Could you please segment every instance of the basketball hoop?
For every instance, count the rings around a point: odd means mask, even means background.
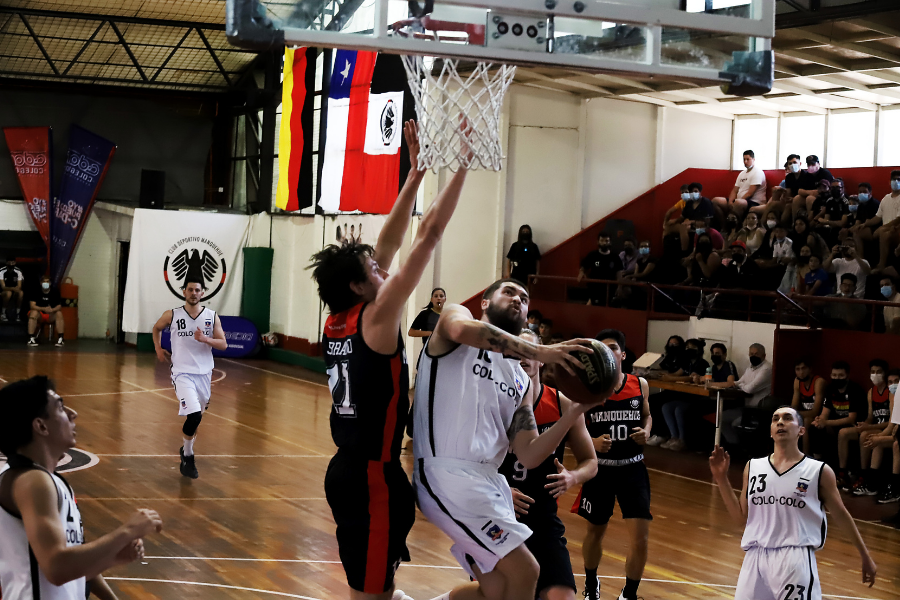
[[[401,55],[414,101],[418,120],[417,126],[420,146],[418,165],[420,170],[447,168],[454,172],[461,168],[472,170],[480,168],[499,172],[504,157],[500,139],[500,123],[504,96],[513,79],[516,67],[482,62],[464,62],[464,71],[460,74],[460,60],[450,58],[436,59],[430,69],[421,56]],[[485,27],[439,21],[426,17],[401,21],[391,27],[395,34],[403,37],[445,39],[439,32],[460,32],[469,42],[478,41],[483,44]]]

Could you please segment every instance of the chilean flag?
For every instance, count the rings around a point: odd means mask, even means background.
[[[409,170],[408,149],[403,139],[402,125],[405,119],[414,118],[414,108],[401,59],[397,56],[363,51],[337,50],[329,91],[325,149],[319,205],[324,212],[355,211],[378,214],[389,214]]]

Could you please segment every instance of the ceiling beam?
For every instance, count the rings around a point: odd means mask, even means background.
[[[140,65],[139,62],[131,50],[122,33],[113,21],[110,21],[110,26],[118,38],[120,43],[131,60],[135,68],[143,81],[147,82],[149,81],[146,75]]]
[[[163,70],[167,65],[174,55],[181,47],[184,42],[190,34],[193,29],[189,27],[185,33],[179,41],[172,49],[154,74],[150,79],[150,81],[155,82]]]
[[[695,92],[684,90],[671,90],[665,93],[673,94],[715,106],[726,111],[733,112],[733,108],[723,106],[723,104],[729,105],[732,103],[722,103],[716,98]],[[775,117],[779,117],[779,111],[775,108],[764,107],[764,102],[757,101],[756,103],[745,103],[752,104],[752,109],[747,112],[752,112],[766,116]]]
[[[207,23],[178,20],[158,19],[135,17],[116,16],[99,14],[44,10],[0,6],[0,13],[9,13],[41,17],[71,19],[95,21],[109,21],[113,20],[120,23],[139,24],[169,27],[201,27],[208,30],[225,30],[225,23]]]
[[[891,37],[900,37],[900,29],[895,28],[890,26],[868,18],[862,18],[850,21],[852,24],[864,27]]]
[[[803,29],[798,29],[797,32],[809,39],[821,43],[825,45],[849,50],[895,63],[900,64],[900,55],[869,47],[856,43],[832,39],[822,35]]]
[[[59,71],[38,37],[23,13],[19,13],[19,17],[28,31],[30,35],[52,70],[54,74],[59,75]]]
[[[900,91],[891,89],[881,88],[873,90],[866,85],[861,83],[839,75],[818,76],[816,79],[837,85],[846,87],[851,89],[892,98],[900,99]]]
[[[106,22],[102,21],[91,35],[88,40],[86,40],[80,49],[63,72],[62,74],[64,75],[68,74],[69,70],[73,67],[81,56],[99,33],[104,26]]]
[[[900,84],[900,74],[894,71],[884,70],[873,70],[865,73],[870,76],[878,78],[883,80],[892,82]]]
[[[196,28],[196,31],[201,39],[225,81],[228,87],[232,86],[231,80],[228,74],[208,40],[203,32],[200,28]]]
[[[531,77],[541,82],[552,83],[558,85],[563,85],[582,89],[601,94],[610,95],[614,92],[602,87],[576,81],[562,77],[558,78],[550,77],[529,69],[524,69],[520,71],[529,77]]]
[[[800,50],[816,48],[832,44],[828,43],[815,42],[803,34],[803,38],[782,40],[777,43],[777,48],[788,50],[798,49]],[[899,37],[893,35],[875,31],[866,31],[849,35],[835,41],[844,42],[851,42],[855,43],[862,42],[880,41],[894,37]],[[854,20],[853,23],[868,27],[870,26],[858,23],[859,20]]]
[[[801,11],[776,14],[776,29],[789,29],[819,24],[829,21],[844,20],[867,16],[872,14],[897,10],[897,0],[871,0],[863,2],[855,2],[850,4],[827,7],[811,11]]]
[[[774,85],[774,87],[793,92],[804,96],[817,97],[827,97],[828,100],[851,107],[863,108],[869,110],[878,110],[875,104],[860,100],[849,98],[845,98],[838,96],[833,93],[816,93],[816,91],[806,88],[794,83],[790,83],[784,80],[778,80]]]
[[[843,71],[847,71],[852,70],[847,65],[834,61],[829,58],[820,55],[798,50],[784,50],[774,49],[776,56],[779,55],[789,56],[817,64],[829,67]]]

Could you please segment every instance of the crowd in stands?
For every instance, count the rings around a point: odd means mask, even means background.
[[[897,281],[900,276],[900,170],[891,171],[891,191],[880,200],[873,197],[871,184],[862,182],[849,196],[843,181],[821,166],[816,155],[806,157],[806,169],[802,168],[800,155],[792,154],[785,164],[785,179],[767,195],[765,173],[756,166],[752,149],[743,154],[745,169],[739,174],[729,197],[704,197],[702,182],[683,184],[680,199],[665,213],[660,256],[651,256],[652,240],[625,239],[615,248],[607,231],[599,233],[597,248],[582,258],[577,278],[587,289],[587,300],[590,304],[642,308],[645,297],[627,284],[638,281],[726,290],[782,291],[808,310],[825,326],[849,329],[868,328],[868,305],[814,300],[818,298],[851,298],[888,301],[898,300]],[[531,240],[531,228],[524,225],[508,257],[508,272],[513,272],[510,261],[528,265],[527,274],[536,274],[539,252]],[[894,334],[900,332],[900,307],[885,307],[883,327]],[[534,247],[527,262],[519,258],[528,244]],[[589,280],[619,281],[616,286]]]

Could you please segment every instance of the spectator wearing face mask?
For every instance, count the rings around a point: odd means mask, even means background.
[[[820,260],[824,260],[830,252],[830,247],[818,233],[810,229],[807,222],[804,218],[798,217],[794,222],[793,228],[788,232],[788,236],[792,239],[794,248],[801,248],[808,245],[812,254],[819,256]]]
[[[664,235],[678,233],[678,226],[686,220],[692,222],[698,220],[704,220],[707,224],[715,214],[712,202],[702,195],[702,183],[692,183],[681,187],[680,200],[667,211],[664,218]],[[681,214],[676,217],[672,217],[676,212]]]
[[[801,157],[796,154],[790,154],[785,164],[785,178],[780,184],[772,189],[772,196],[769,202],[762,207],[756,207],[750,211],[759,213],[762,222],[767,222],[770,213],[777,220],[788,223],[791,219],[791,208],[793,199],[799,192],[801,169]]]
[[[681,369],[683,358],[683,352],[685,344],[684,339],[680,336],[676,335],[670,337],[667,341],[664,351],[664,356],[658,368],[666,374],[673,374]]]
[[[526,224],[519,228],[517,241],[512,244],[507,254],[503,272],[504,278],[513,278],[527,285],[529,276],[539,274],[539,268],[541,255],[538,247],[532,240],[532,228]]]
[[[883,310],[883,316],[886,333],[900,334],[900,307],[885,306]],[[890,302],[900,303],[900,293],[898,293],[895,279],[887,276],[883,276],[880,281],[880,292],[885,301]]]
[[[738,235],[740,234],[742,226],[736,215],[730,213],[726,219],[725,219],[723,228],[721,232],[725,240],[725,247],[730,247],[731,244],[738,239]]]
[[[615,280],[619,272],[623,270],[623,266],[619,256],[612,251],[610,236],[602,231],[598,236],[598,248],[587,254],[582,260],[577,278],[579,282],[585,279]],[[596,305],[605,305],[608,287],[607,283],[587,283],[590,294],[589,304]]]
[[[756,408],[763,398],[771,394],[772,384],[772,363],[766,360],[766,350],[762,344],[754,343],[749,348],[748,354],[751,367],[745,371],[739,380],[733,384],[727,382],[710,384],[709,388],[720,389],[733,387],[741,390],[748,396],[743,403],[745,408]],[[740,442],[736,429],[741,423],[744,409],[740,408],[734,408],[723,411],[721,431],[723,438],[732,445],[736,445]]]
[[[20,269],[16,268],[16,258],[11,256],[7,259],[5,267],[0,270],[0,321],[5,322],[8,320],[7,311],[11,308],[15,307],[14,320],[17,323],[21,321],[20,313],[24,295],[23,290],[24,277]]]
[[[822,268],[819,257],[811,254],[806,254],[807,268],[804,272],[798,269],[798,278],[797,291],[800,295],[817,296],[828,296],[831,292],[831,286],[830,277],[826,271]],[[808,250],[808,246],[803,248]]]
[[[622,262],[623,268],[618,274],[619,278],[633,273],[635,269],[639,256],[639,254],[636,249],[634,239],[628,238],[623,241],[623,250],[619,252],[620,261]]]
[[[852,235],[864,241],[869,241],[874,239],[873,232],[874,228],[866,225],[868,221],[876,216],[881,202],[873,197],[871,184],[864,182],[858,185],[858,194],[849,197],[850,203],[848,209],[851,213],[851,217],[848,221],[849,232],[841,232],[841,240],[848,235]],[[857,208],[851,208],[854,204]]]
[[[749,259],[747,248],[743,241],[737,240],[730,246],[731,256],[727,259],[723,259],[720,280],[721,286],[729,289],[756,290],[761,279],[761,270],[754,260]],[[740,307],[733,303],[745,299],[738,296],[726,296],[720,300],[728,300],[729,308],[737,309]]]
[[[887,260],[890,253],[897,245],[900,229],[900,170],[892,170],[891,175],[891,192],[883,197],[879,205],[875,216],[860,225],[860,229],[865,228],[871,228],[874,236],[878,238],[880,247],[879,262],[876,268],[882,271],[887,265]]]
[[[615,306],[640,305],[646,294],[642,288],[633,288],[625,283],[638,281],[651,282],[655,280],[653,274],[657,265],[657,260],[650,255],[650,241],[643,240],[636,252],[637,257],[633,268],[629,274],[627,267],[620,277],[622,284],[618,286],[615,299]]]
[[[670,381],[676,381],[689,382],[693,374],[704,376],[710,364],[703,358],[703,354],[706,343],[704,340],[693,338],[685,342],[684,349],[678,369],[670,374],[663,375],[663,379]]]
[[[543,317],[542,313],[538,310],[530,310],[527,314],[527,318],[526,327],[537,334]]]
[[[30,307],[28,325],[28,337],[27,346],[33,347],[38,345],[37,335],[39,325],[53,324],[57,338],[55,346],[60,347],[64,346],[64,331],[65,325],[63,316],[61,312],[61,299],[58,291],[50,282],[49,278],[45,276],[41,282],[41,289],[38,297],[30,302]]]
[[[811,447],[814,457],[833,465],[837,463],[838,437],[842,429],[855,427],[857,421],[864,421],[867,416],[866,395],[862,387],[849,379],[850,365],[845,361],[837,361],[832,365],[831,380],[826,389],[822,412],[814,419],[809,431],[811,438]],[[849,489],[850,483],[845,464],[837,469],[838,488]]]
[[[704,234],[708,235],[715,250],[721,250],[724,246],[724,238],[718,230],[708,226],[704,220],[698,219],[692,222],[685,221],[682,225],[680,231],[680,238],[682,251],[688,253],[695,249],[697,244],[698,238]]]
[[[866,316],[866,307],[862,304],[846,302],[829,302],[825,307],[824,313],[827,326],[833,328],[857,330]],[[855,299],[854,291],[857,285],[857,277],[852,273],[845,273],[840,277],[839,292],[825,296],[831,298]]]
[[[864,440],[860,441],[863,454],[862,460],[871,452],[871,458],[869,462],[870,473],[877,478],[873,486],[876,490],[881,488],[876,498],[877,504],[886,504],[900,501],[900,448],[898,444],[897,437],[900,426],[892,422],[889,415],[887,421],[888,425],[882,430],[873,432]],[[895,368],[888,371],[887,379],[890,402],[888,409],[892,412],[894,399],[900,382],[900,369]],[[880,467],[885,454],[893,464],[890,477],[885,482],[881,478]],[[873,412],[876,416],[876,421],[883,417],[884,407],[873,407]],[[891,523],[895,519],[889,518],[881,522]],[[878,485],[883,481],[884,485]]]
[[[765,235],[765,231],[759,227],[758,216],[753,213],[749,213],[743,222],[743,227],[737,236],[737,240],[744,242],[749,255],[753,255],[762,245]]]
[[[822,180],[832,181],[834,178],[830,171],[820,166],[819,160],[816,155],[810,155],[806,157],[807,169],[800,173],[798,194],[793,199],[791,220],[796,219],[801,210],[805,210],[808,214],[812,214],[813,210],[813,204],[819,194],[819,182]]]
[[[716,251],[710,233],[705,232],[697,236],[696,245],[692,254],[685,259],[684,264],[688,271],[688,276],[683,285],[692,285],[704,287],[715,287],[719,284],[718,272],[722,263],[721,255]]]
[[[847,228],[851,216],[849,199],[844,195],[843,180],[838,178],[829,183],[823,180],[820,184],[823,190],[815,202],[814,211],[817,211],[814,219],[816,231],[831,245],[838,242],[840,231]]]
[[[867,275],[873,271],[868,262],[857,254],[857,241],[852,238],[847,238],[842,246],[834,246],[831,253],[826,259],[823,266],[828,271],[834,273],[840,282],[845,274],[853,274],[857,283],[856,289],[854,293],[855,297],[860,299],[864,297]]]
[[[839,439],[839,456],[846,457],[849,451],[849,444],[855,442],[859,445],[860,472],[850,490],[853,496],[876,496],[881,488],[878,470],[885,447],[890,449],[893,443],[891,416],[891,393],[889,389],[888,373],[889,367],[885,360],[876,358],[869,362],[872,386],[867,393],[867,417],[864,422],[858,422],[855,427],[842,430]]]
[[[720,197],[713,198],[713,203],[718,206],[724,214],[733,213],[742,219],[749,209],[766,204],[766,193],[767,183],[763,170],[755,166],[755,154],[751,149],[743,152],[743,162],[745,169],[738,175],[735,185],[728,198]]]

